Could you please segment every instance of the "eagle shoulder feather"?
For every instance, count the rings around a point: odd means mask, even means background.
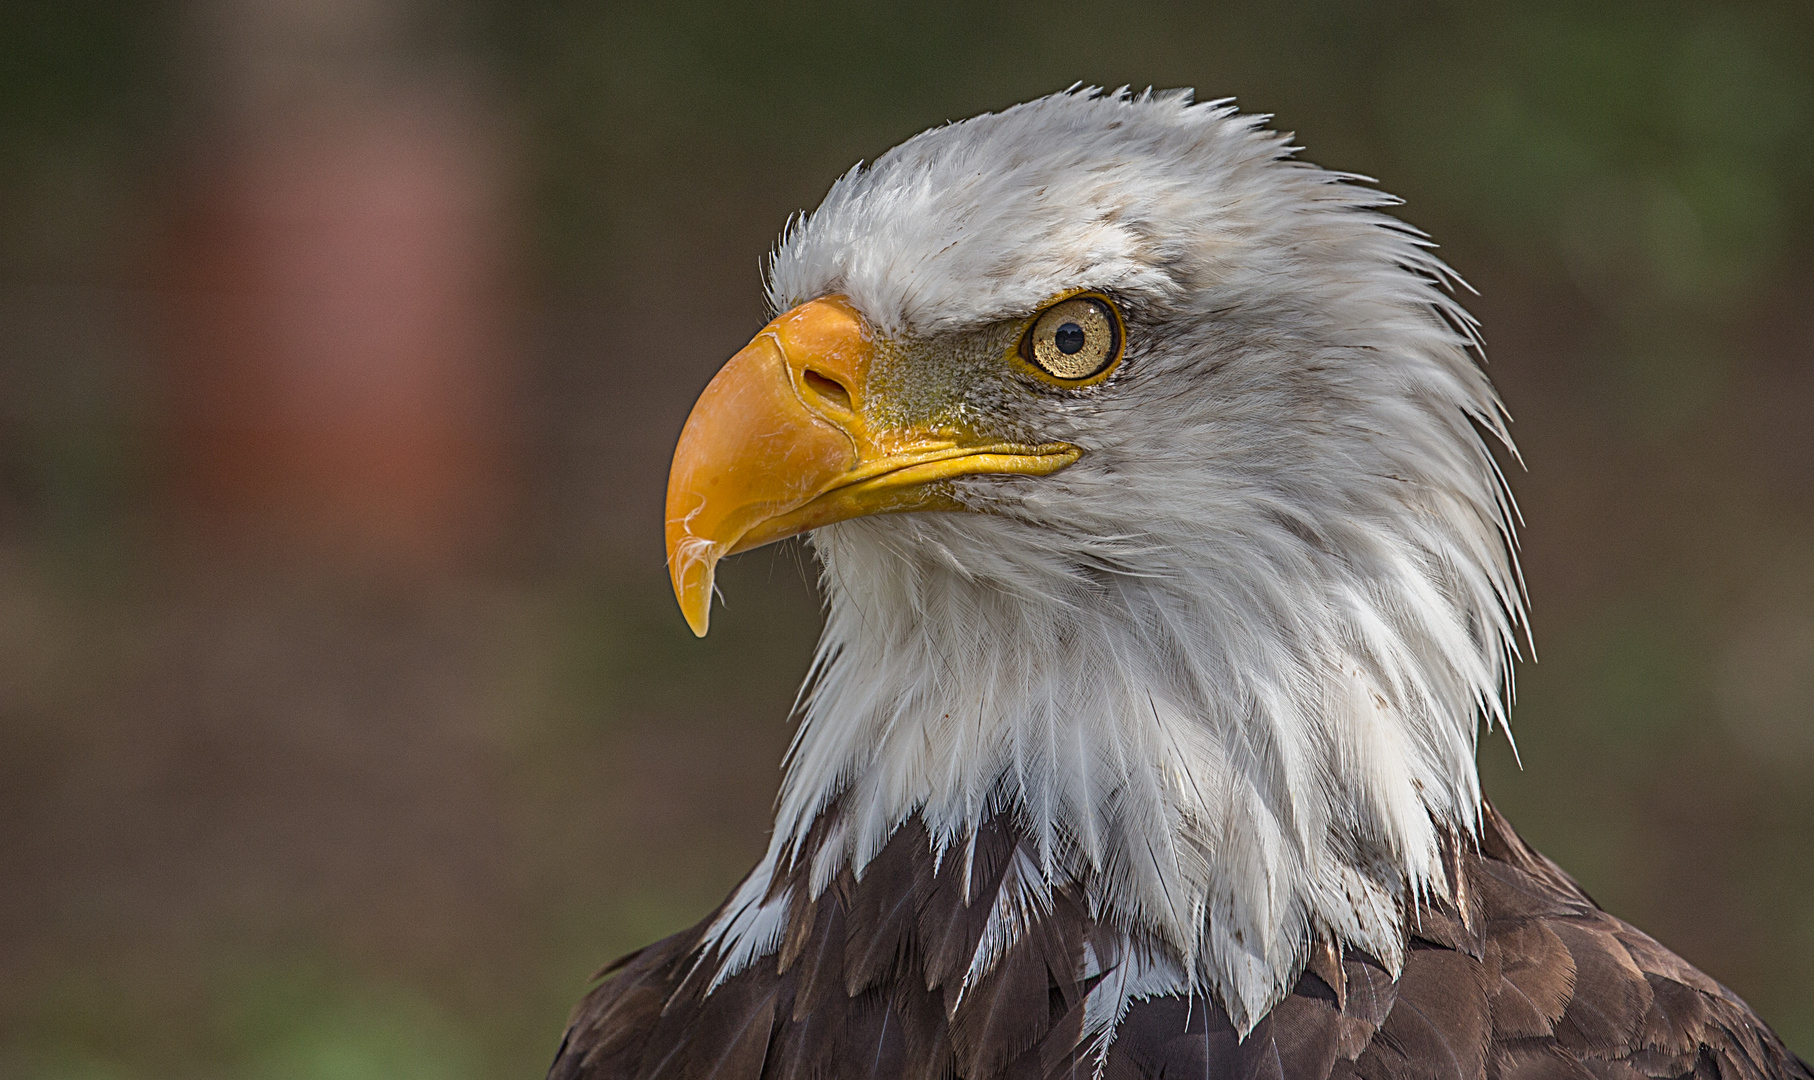
[[[1814,1075],[1736,995],[1633,927],[1600,909],[1572,878],[1526,844],[1490,805],[1484,807],[1479,844],[1454,845],[1455,896],[1427,898],[1409,922],[1402,971],[1395,979],[1375,957],[1322,940],[1287,996],[1242,1039],[1219,1003],[1198,995],[1148,994],[1130,975],[1146,945],[1091,919],[1083,897],[1056,890],[1039,902],[1013,895],[1028,838],[1003,815],[978,830],[972,859],[939,858],[918,818],[900,827],[860,877],[847,868],[812,899],[802,857],[781,947],[715,984],[711,919],[616,962],[577,1009],[550,1073],[551,1080],[954,1080],[1026,1078],[1285,1080],[1814,1080]],[[1026,923],[989,965],[977,965],[995,918],[1025,903]],[[1107,1008],[1114,1018],[1105,1038],[1087,1038],[1086,1018]]]

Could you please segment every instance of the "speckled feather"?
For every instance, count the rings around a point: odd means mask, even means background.
[[[618,961],[578,1009],[550,1075],[553,1080],[849,1080],[868,1076],[916,1080],[1101,1077],[1105,1080],[1413,1080],[1811,1080],[1809,1071],[1735,995],[1634,928],[1599,909],[1568,876],[1532,850],[1488,807],[1478,851],[1464,844],[1455,859],[1463,905],[1433,899],[1419,909],[1396,980],[1373,957],[1324,942],[1291,991],[1244,1039],[1215,1001],[1167,995],[1130,1000],[1116,1038],[1099,1059],[1079,1041],[1086,1000],[1113,988],[1086,956],[1106,935],[1073,898],[1057,897],[1035,932],[1021,936],[988,979],[964,988],[965,970],[1014,854],[1029,843],[1023,833],[994,819],[980,836],[969,904],[964,903],[961,865],[935,865],[924,826],[909,822],[889,842],[860,881],[847,871],[816,900],[792,903],[787,948],[744,969],[708,994],[697,975],[709,921]]]

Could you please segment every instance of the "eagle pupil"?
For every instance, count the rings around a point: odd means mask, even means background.
[[[1086,342],[1085,331],[1075,322],[1066,322],[1057,328],[1054,334],[1054,344],[1063,354],[1074,355],[1083,348]]]

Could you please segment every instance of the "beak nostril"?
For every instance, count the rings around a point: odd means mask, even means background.
[[[852,396],[843,383],[814,369],[807,368],[803,371],[802,382],[815,393],[826,400],[834,407],[849,412],[855,412]]]

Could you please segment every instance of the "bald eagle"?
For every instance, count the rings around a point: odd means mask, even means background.
[[[837,180],[817,210],[790,222],[767,267],[772,321],[712,379],[683,427],[665,509],[669,569],[684,617],[703,636],[720,558],[809,531],[828,609],[765,856],[720,908],[698,925],[615,962],[577,1009],[550,1075],[561,1080],[986,1080],[993,1077],[1548,1080],[1811,1078],[1809,1070],[1736,995],[1594,903],[1562,869],[1527,845],[1482,796],[1474,758],[1479,727],[1505,726],[1511,667],[1525,624],[1510,497],[1488,442],[1511,449],[1503,407],[1478,363],[1482,340],[1427,238],[1388,214],[1393,197],[1296,159],[1289,139],[1223,102],[1194,104],[1188,94],[1072,91],[924,132]]]

